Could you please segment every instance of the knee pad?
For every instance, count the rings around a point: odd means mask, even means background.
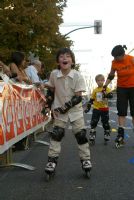
[[[51,138],[56,141],[61,141],[64,136],[64,132],[65,132],[64,128],[58,127],[60,126],[55,126],[53,129],[52,133],[51,131]]]
[[[92,129],[96,128],[97,124],[98,124],[98,120],[93,119],[92,121],[91,119],[91,124],[90,124]]]
[[[78,144],[81,145],[87,143],[88,141],[86,137],[86,131],[87,130],[84,129],[80,130],[80,132],[76,133],[75,136]]]

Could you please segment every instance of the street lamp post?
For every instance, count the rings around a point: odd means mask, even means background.
[[[101,34],[102,32],[102,20],[94,20],[94,25],[90,26],[81,27],[74,29],[70,31],[64,35],[65,37],[71,33],[76,31],[82,29],[94,28],[94,33],[97,34]]]

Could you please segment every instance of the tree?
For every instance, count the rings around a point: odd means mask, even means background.
[[[62,35],[59,31],[59,25],[64,22],[62,18],[63,10],[66,6],[66,0],[0,0],[0,42],[1,40],[0,47],[0,58],[5,62],[10,61],[10,56],[13,51],[22,51],[26,53],[27,56],[30,51],[39,56],[42,61],[44,61],[45,65],[50,69],[55,66],[55,53],[59,47],[63,47],[64,46],[69,47],[72,45],[72,41],[69,40]]]

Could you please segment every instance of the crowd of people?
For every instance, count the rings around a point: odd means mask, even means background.
[[[4,63],[0,62],[0,66],[3,72],[13,80],[21,83],[32,84],[48,89],[48,93],[46,95],[48,105],[46,107],[52,111],[54,122],[53,129],[50,135],[50,144],[48,152],[48,161],[45,168],[45,172],[48,174],[54,173],[61,150],[61,143],[64,136],[67,123],[70,122],[72,126],[72,131],[76,139],[78,147],[79,155],[82,167],[85,171],[90,171],[92,167],[90,155],[89,143],[87,136],[87,131],[85,127],[83,107],[82,106],[82,93],[86,91],[85,83],[83,78],[79,71],[75,70],[75,54],[68,48],[60,48],[56,56],[57,67],[49,75],[49,79],[47,82],[42,80],[39,74],[41,74],[43,63],[39,60],[36,59],[31,61],[27,61],[25,55],[21,52],[14,52],[11,57],[12,61],[8,67]],[[86,113],[92,108],[91,127],[89,135],[89,140],[93,143],[95,142],[96,132],[96,128],[100,118],[104,129],[104,139],[106,142],[110,140],[110,135],[111,129],[109,121],[109,114],[108,99],[114,97],[108,85],[113,79],[116,72],[117,74],[117,100],[118,122],[118,129],[117,138],[115,139],[116,147],[118,147],[124,144],[124,135],[125,119],[127,115],[128,105],[130,105],[130,113],[132,117],[132,122],[134,126],[134,57],[125,54],[125,50],[126,46],[118,45],[112,49],[111,54],[114,58],[112,62],[111,70],[105,82],[104,74],[97,74],[95,78],[97,86],[93,91],[87,104]]]
[[[26,58],[25,54],[23,52],[15,51],[17,52],[13,52],[11,56],[11,61],[9,65],[8,66],[1,61],[0,62],[1,73],[5,74],[14,82],[18,82],[24,84],[31,84],[42,85],[40,84],[44,82],[43,81],[40,76],[40,74],[44,73],[45,67],[44,68],[44,63],[40,61],[40,60],[36,58],[31,60]]]
[[[3,80],[3,76],[1,75],[5,74],[9,79],[11,84],[17,83],[29,85],[33,85],[37,88],[44,94],[46,93],[46,90],[44,89],[43,80],[41,79],[41,75],[44,74],[45,68],[44,63],[42,62],[38,59],[37,58],[27,59],[24,53],[19,51],[18,51],[11,53],[11,61],[9,65],[7,65],[1,61],[0,62],[0,76],[1,80]],[[23,150],[26,148],[26,144],[27,138],[24,138],[15,144],[13,150]]]

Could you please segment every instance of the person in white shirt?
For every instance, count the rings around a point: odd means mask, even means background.
[[[42,81],[38,75],[38,73],[41,69],[41,61],[37,60],[33,60],[32,62],[31,60],[31,65],[28,66],[25,70],[26,73],[29,78],[31,79],[32,83],[38,83],[42,82]]]
[[[85,90],[85,84],[84,80],[82,76],[79,72],[74,69],[75,65],[75,58],[73,52],[68,48],[61,48],[57,53],[56,61],[58,65],[58,69],[53,70],[50,75],[48,83],[46,83],[46,87],[49,87],[54,90],[54,101],[52,105],[52,109],[54,116],[54,125],[53,130],[51,134],[50,144],[48,154],[48,162],[45,168],[45,172],[49,175],[54,172],[57,164],[58,159],[61,149],[61,142],[65,132],[65,128],[69,120],[72,126],[72,131],[76,139],[78,146],[80,160],[82,164],[82,169],[89,173],[92,167],[90,160],[90,151],[88,141],[86,136],[86,132],[83,114],[82,101],[82,94]]]

